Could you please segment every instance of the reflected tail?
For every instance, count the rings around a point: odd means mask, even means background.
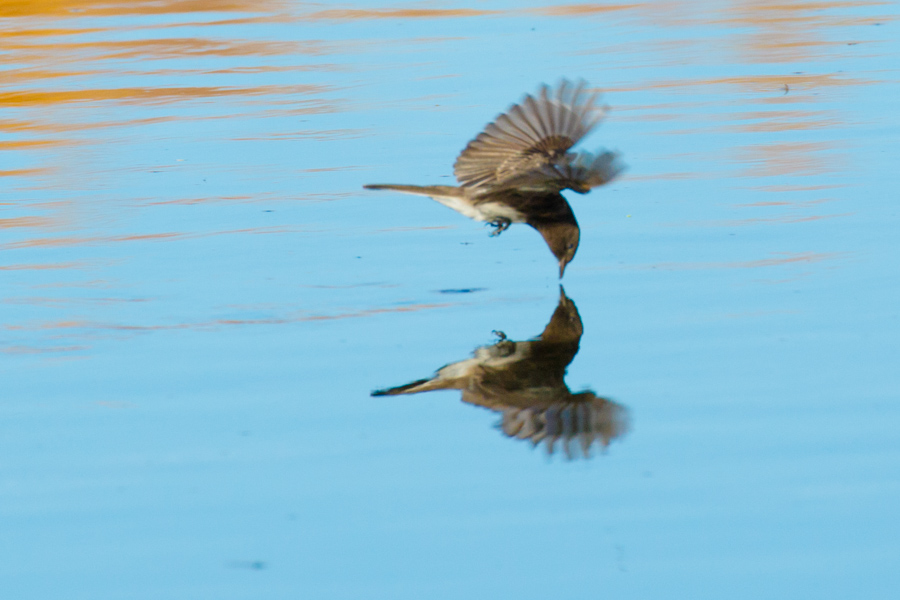
[[[419,380],[397,387],[373,391],[370,395],[375,396],[397,395],[417,393],[435,390],[452,388],[453,386],[438,378],[426,379]]]

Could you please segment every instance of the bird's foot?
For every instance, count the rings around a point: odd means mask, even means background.
[[[504,218],[500,217],[493,220],[488,223],[495,229],[489,236],[493,237],[497,236],[508,228],[511,224],[511,220]]]
[[[493,330],[492,333],[494,335],[498,338],[498,341],[504,341],[508,339],[506,334],[502,331],[498,330]]]

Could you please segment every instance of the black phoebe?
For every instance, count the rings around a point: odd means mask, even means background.
[[[372,392],[373,396],[397,395],[449,389],[462,390],[462,401],[501,413],[500,429],[507,437],[530,440],[534,446],[544,442],[549,453],[553,452],[555,443],[559,440],[568,458],[574,457],[573,444],[578,445],[586,458],[594,442],[598,442],[604,447],[627,431],[627,408],[587,390],[573,394],[564,382],[565,370],[578,352],[583,326],[574,302],[566,297],[561,287],[559,304],[541,335],[529,341],[515,342],[496,332],[500,339],[496,344],[477,348],[471,358],[444,366],[432,377],[393,388]]]
[[[527,223],[540,233],[559,262],[561,279],[567,265],[575,255],[579,242],[579,228],[571,208],[560,192],[567,188],[582,194],[613,179],[622,169],[614,152],[576,153],[568,151],[593,129],[605,115],[605,109],[597,104],[599,94],[589,91],[584,80],[573,84],[563,79],[554,91],[544,84],[536,96],[527,95],[520,104],[513,105],[506,113],[500,115],[466,146],[453,167],[459,186],[424,186],[385,184],[365,185],[365,189],[385,189],[427,196],[472,219],[488,222],[496,228],[491,235],[498,235],[513,223]]]

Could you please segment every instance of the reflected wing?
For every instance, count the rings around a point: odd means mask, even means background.
[[[605,448],[614,440],[629,432],[628,412],[625,407],[605,398],[599,397],[589,390],[570,396],[569,400],[544,407],[508,407],[503,410],[500,428],[506,436],[531,441],[534,446],[544,443],[548,454],[553,454],[556,442],[560,442],[563,451],[569,460],[578,457],[577,449],[584,458],[590,457],[590,449],[596,443]]]
[[[574,83],[563,80],[553,92],[544,84],[536,97],[529,95],[519,104],[513,106],[484,129],[461,153],[454,166],[454,173],[461,186],[489,190],[512,178],[527,172],[539,173],[545,168],[566,162],[567,151],[596,126],[604,115],[604,108],[597,106],[598,94],[588,91],[586,81]]]

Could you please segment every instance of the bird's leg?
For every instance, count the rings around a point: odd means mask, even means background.
[[[513,354],[516,348],[516,342],[509,340],[504,332],[497,330],[491,331],[498,339],[493,346],[493,347],[497,353],[495,356],[502,357],[507,357]]]
[[[493,237],[499,235],[508,228],[511,224],[511,220],[507,218],[502,217],[498,217],[488,223],[495,228],[493,232],[489,235]]]

